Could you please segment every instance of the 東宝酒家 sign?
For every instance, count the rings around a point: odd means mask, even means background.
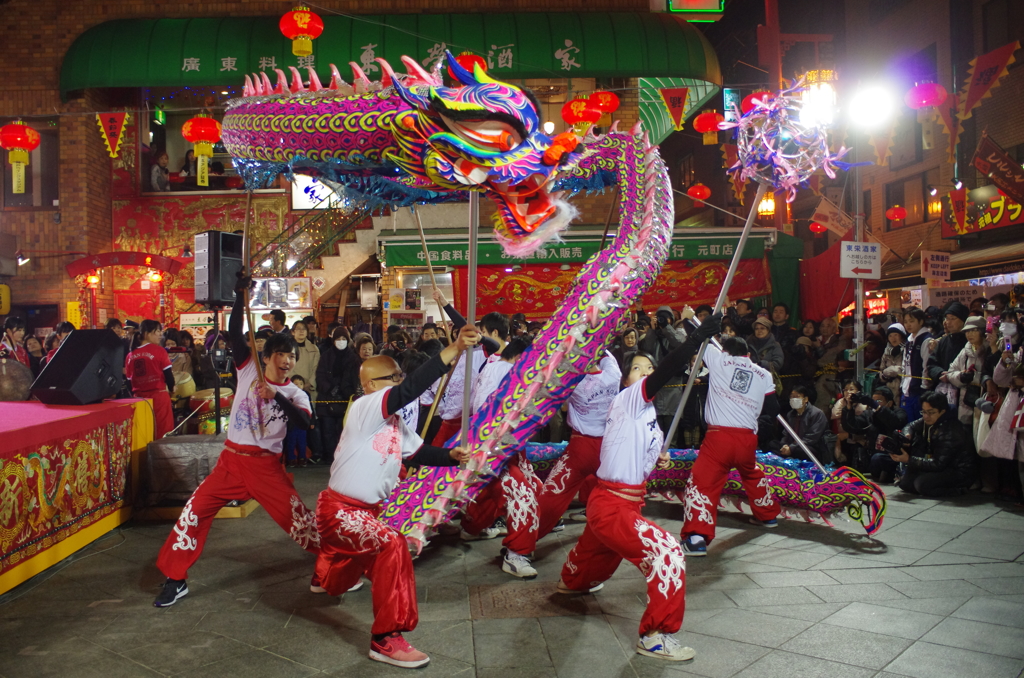
[[[881,246],[877,244],[857,242],[843,242],[841,246],[840,271],[840,277],[845,278],[871,279],[876,280],[880,278],[881,252]]]

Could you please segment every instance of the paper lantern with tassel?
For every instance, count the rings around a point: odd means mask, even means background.
[[[25,191],[25,166],[29,164],[29,154],[39,146],[41,139],[39,132],[19,121],[0,127],[0,147],[8,151],[8,160],[13,166],[13,184],[12,193],[22,195]]]
[[[195,153],[197,160],[197,186],[209,186],[208,175],[209,161],[213,153],[213,147],[221,138],[221,124],[212,118],[201,115],[187,120],[182,128],[182,136],[188,141],[195,145]]]
[[[700,183],[697,183],[687,189],[686,193],[690,198],[694,200],[696,205],[700,206],[706,200],[710,197],[712,192],[709,187]]]
[[[907,214],[907,210],[899,205],[895,205],[885,212],[885,216],[891,221],[902,221],[906,219]]]
[[[713,110],[700,113],[694,120],[693,125],[695,130],[703,134],[703,145],[716,145],[718,141],[719,124],[725,120],[725,117]]]
[[[577,136],[582,138],[588,128],[595,123],[601,118],[602,113],[599,109],[595,108],[587,97],[583,97],[568,101],[563,106],[561,110],[561,114],[564,121],[568,124],[572,126]]]
[[[279,27],[283,35],[292,40],[292,53],[297,56],[304,57],[312,54],[312,40],[317,38],[322,34],[324,27],[322,19],[307,7],[299,6],[282,16],[279,22]]]

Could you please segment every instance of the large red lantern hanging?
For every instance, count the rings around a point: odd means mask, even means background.
[[[686,194],[692,199],[693,199],[698,206],[703,204],[703,201],[707,200],[711,195],[711,189],[705,185],[697,183],[687,189]]]
[[[754,99],[762,101],[762,102],[773,95],[770,91],[756,91],[743,98],[741,102],[741,111],[744,115],[755,107]]]
[[[915,110],[939,106],[947,99],[948,93],[946,89],[938,83],[925,82],[919,83],[909,90],[905,96],[905,103],[911,108]]]
[[[907,214],[907,210],[899,205],[896,205],[886,210],[885,215],[889,221],[902,221],[906,219]]]
[[[820,223],[812,221],[809,226],[810,231],[815,234],[819,235],[827,231],[827,227]]]
[[[585,134],[587,129],[601,118],[603,112],[594,107],[591,101],[586,96],[568,101],[562,106],[561,114],[564,121],[568,124],[572,126],[577,136],[581,137]]]
[[[615,93],[607,91],[599,91],[593,93],[589,96],[589,100],[592,106],[603,113],[611,113],[616,111],[620,105],[619,97]]]
[[[187,120],[182,127],[182,136],[188,141],[195,144],[195,153],[197,160],[197,186],[208,186],[208,164],[213,152],[213,147],[221,138],[221,124],[212,118],[201,115]]]
[[[29,164],[29,154],[39,146],[41,139],[39,132],[23,123],[20,120],[0,127],[0,147],[8,151],[8,160],[13,166],[13,183],[12,192],[16,194],[23,194],[25,190],[25,166]]]
[[[693,125],[695,130],[703,134],[703,145],[713,145],[717,144],[719,128],[719,124],[725,120],[725,117],[713,110],[700,113],[694,120]]]
[[[312,54],[312,40],[317,38],[322,34],[324,27],[322,19],[307,7],[299,6],[282,16],[279,23],[279,27],[283,35],[292,40],[292,53],[297,56],[304,57]]]
[[[456,61],[459,65],[470,73],[475,73],[475,67],[479,66],[483,71],[487,71],[487,63],[484,58],[471,52],[462,52],[456,57]],[[459,82],[449,66],[448,70],[449,76],[454,80]]]

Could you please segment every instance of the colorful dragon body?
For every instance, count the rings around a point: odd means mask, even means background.
[[[854,469],[839,467],[825,475],[812,462],[783,458],[771,453],[757,453],[757,459],[767,478],[773,495],[783,508],[783,515],[790,518],[801,517],[810,522],[816,516],[831,526],[831,519],[845,514],[862,525],[868,535],[873,535],[881,526],[886,510],[886,499],[883,491]],[[648,491],[666,496],[675,495],[680,499],[699,451],[691,449],[681,450],[668,450],[672,460],[666,468],[656,468],[647,480]],[[565,443],[557,444],[527,444],[524,449],[538,476],[546,478],[555,462],[564,453]],[[733,469],[723,490],[722,503],[730,503],[739,510],[747,500],[738,473]]]
[[[609,245],[586,261],[562,304],[469,424],[468,444],[474,454],[464,469],[422,468],[401,482],[385,506],[381,517],[421,546],[437,525],[449,520],[503,469],[508,460],[557,411],[579,381],[596,363],[625,321],[629,307],[654,280],[667,257],[673,226],[672,191],[663,161],[638,126],[628,134],[613,129],[603,136],[589,136],[582,146],[571,132],[552,138],[541,131],[536,102],[528,91],[489,78],[483,71],[467,72],[448,54],[448,68],[463,87],[443,87],[438,69],[428,74],[411,59],[402,58],[410,73],[399,76],[382,60],[383,82],[371,84],[354,64],[355,87],[343,83],[333,65],[331,84],[325,89],[311,70],[307,86],[294,69],[291,85],[280,71],[276,89],[265,75],[246,82],[243,98],[229,102],[223,122],[223,139],[249,189],[265,185],[281,172],[313,175],[371,208],[466,200],[468,190],[484,193],[496,202],[495,236],[511,256],[522,256],[542,246],[565,228],[576,212],[560,198],[561,194],[618,187],[620,223]]]

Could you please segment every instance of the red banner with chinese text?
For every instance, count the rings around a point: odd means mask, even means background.
[[[478,316],[494,311],[509,315],[522,311],[529,320],[547,320],[570,291],[578,269],[562,270],[558,265],[526,264],[516,271],[508,272],[505,265],[483,265],[478,267],[477,312]],[[694,306],[715,301],[729,264],[728,260],[675,260],[666,262],[654,283],[643,297],[643,308],[652,309],[665,304],[679,309],[686,304]],[[750,298],[771,294],[771,287],[767,259],[742,259],[729,291],[730,298]],[[464,309],[467,303],[468,268],[458,266],[453,275],[456,308]]]
[[[971,61],[961,109],[959,116],[962,121],[971,117],[973,109],[980,105],[983,99],[991,96],[991,90],[999,85],[999,81],[1006,73],[1009,65],[1015,62],[1014,53],[1019,47],[1020,43],[1016,41],[977,57]]]
[[[688,92],[688,88],[662,88],[658,90],[667,109],[676,131],[680,131],[684,129],[685,115]]]
[[[728,177],[733,189],[734,194],[740,205],[744,205],[744,191],[748,180],[740,178],[740,172],[729,172]],[[736,144],[731,144],[727,143],[722,145],[722,152],[726,169],[733,167],[738,161],[738,148]]]

